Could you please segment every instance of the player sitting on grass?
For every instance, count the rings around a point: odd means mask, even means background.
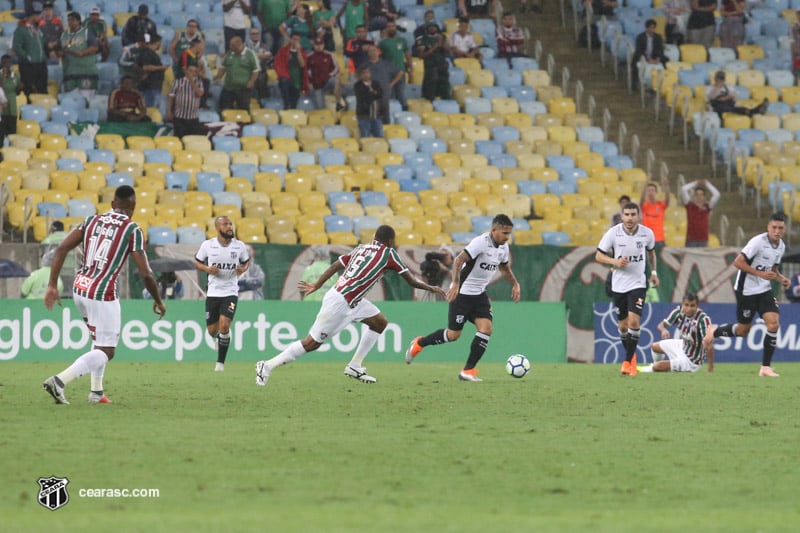
[[[359,245],[347,254],[342,256],[325,271],[315,283],[299,282],[300,291],[307,295],[314,292],[339,270],[345,268],[336,284],[328,290],[324,297],[318,314],[306,338],[292,343],[282,352],[269,360],[259,361],[256,365],[256,385],[265,386],[272,370],[281,365],[287,364],[303,354],[316,350],[327,340],[341,331],[352,322],[362,322],[370,328],[362,336],[350,363],[345,367],[344,374],[365,383],[375,383],[377,379],[367,374],[362,362],[388,324],[387,319],[375,305],[364,297],[374,284],[378,282],[388,270],[395,270],[412,287],[444,295],[444,291],[438,287],[433,287],[414,277],[403,263],[394,248],[395,232],[391,226],[383,225],[377,228],[373,242]]]
[[[690,292],[684,296],[681,305],[674,308],[667,317],[658,324],[658,329],[663,340],[652,344],[653,364],[641,367],[637,370],[644,372],[697,372],[705,359],[708,359],[708,373],[713,372],[714,366],[714,351],[712,342],[704,340],[707,331],[711,325],[711,319],[705,312],[700,309],[697,295]],[[672,338],[668,328],[676,324],[680,333],[680,338]]]

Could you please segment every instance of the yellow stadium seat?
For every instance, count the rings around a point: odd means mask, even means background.
[[[451,126],[461,128],[469,127],[475,125],[476,120],[474,116],[464,113],[452,113],[454,114],[447,115],[448,119],[448,124]]]
[[[481,97],[481,89],[476,86],[468,84],[458,84],[453,86],[453,92],[454,98],[459,104],[463,108],[465,105],[467,98],[477,98]]]
[[[258,154],[257,153],[263,150],[269,150],[270,146],[268,142],[265,138],[259,137],[242,137],[240,140],[242,147],[242,151],[250,153],[250,152]]]
[[[504,124],[504,120],[503,116],[499,113],[493,112],[489,112],[485,113],[481,113],[477,115],[476,124],[482,126],[486,127],[490,129],[494,127],[503,126]]]
[[[41,133],[41,129],[40,125],[36,122],[31,120],[23,120],[21,119],[17,121],[17,134],[23,136],[35,139],[38,139]]]
[[[284,166],[284,167],[288,165],[288,156],[286,152],[282,152],[277,150],[263,150],[258,153],[259,157],[260,163],[266,165],[280,165]]]
[[[285,109],[278,112],[281,124],[291,125],[296,127],[306,125],[308,124],[308,117],[304,110],[296,109]]]
[[[95,137],[95,142],[99,150],[100,149],[104,149],[116,152],[125,149],[125,140],[120,134],[97,134]]]
[[[519,113],[519,104],[517,100],[513,98],[503,97],[496,97],[491,99],[492,107],[492,111],[504,115]]]
[[[745,61],[751,66],[754,59],[763,59],[765,56],[764,51],[760,45],[737,45],[736,50],[738,59]]]
[[[697,44],[684,44],[679,46],[680,54],[680,58],[682,62],[695,63],[705,63],[707,60],[707,51],[704,45]]]
[[[523,84],[529,86],[536,88],[546,86],[550,86],[551,80],[547,70],[527,70],[523,72]]]
[[[567,155],[575,158],[579,154],[584,153],[588,153],[590,150],[589,144],[585,142],[579,141],[562,141],[562,151],[563,155]]]
[[[554,97],[547,102],[548,108],[548,112],[562,117],[568,114],[574,114],[576,111],[576,103],[572,98],[566,97]]]
[[[156,149],[165,149],[174,154],[177,151],[183,149],[183,145],[181,139],[177,137],[173,136],[158,136],[153,139],[153,141]]]
[[[221,111],[221,117],[223,121],[228,122],[244,123],[246,124],[252,122],[252,118],[248,110],[230,109],[226,109]]]
[[[53,189],[60,190],[69,193],[71,193],[78,190],[79,183],[78,178],[76,173],[71,171],[56,170],[50,174],[50,184]]]
[[[577,134],[576,129],[565,126],[552,126],[547,128],[549,140],[561,143],[566,142],[574,142],[577,138]]]
[[[548,113],[541,113],[535,116],[536,126],[542,126],[548,128],[554,126],[562,126],[564,122],[562,116],[554,114]]]
[[[330,141],[331,147],[338,149],[345,153],[349,155],[353,152],[358,152],[360,149],[359,143],[356,139],[352,138],[335,138]]]
[[[465,70],[467,80],[468,84],[478,87],[490,87],[494,85],[494,75],[491,70],[483,69],[478,70]]]
[[[775,102],[779,101],[778,89],[776,87],[760,85],[750,87],[750,99],[760,103],[766,99],[770,102]],[[758,115],[754,115],[755,118]]]
[[[555,169],[550,168],[532,167],[529,171],[531,180],[539,181],[544,182],[552,181],[556,181],[560,179],[558,173]]]
[[[545,210],[555,207],[560,207],[561,203],[559,198],[557,195],[550,193],[531,194],[531,198],[533,206],[533,210],[536,215],[540,217],[544,216]]]
[[[465,140],[472,141],[487,141],[491,139],[491,134],[488,128],[484,126],[476,125],[470,126],[462,126],[462,133]]]
[[[751,128],[751,118],[747,116],[733,113],[723,113],[723,127],[732,129],[737,132],[740,129]]]
[[[443,112],[437,111],[426,111],[421,114],[422,124],[432,126],[435,128],[441,126],[447,126],[450,124],[449,120],[448,115]]]
[[[546,86],[537,88],[537,99],[543,103],[548,104],[550,100],[564,97],[561,87],[557,86]]]

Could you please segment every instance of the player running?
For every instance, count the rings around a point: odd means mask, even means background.
[[[44,380],[43,387],[54,399],[57,404],[69,404],[64,393],[65,385],[87,374],[91,373],[91,385],[88,399],[89,403],[110,403],[103,390],[103,380],[106,363],[114,357],[121,330],[121,309],[117,289],[118,276],[129,255],[133,258],[146,287],[154,299],[153,310],[160,317],[164,316],[166,308],[161,298],[158,285],[150,269],[145,252],[145,240],[141,228],[131,219],[136,203],[135,191],[132,187],[124,185],[117,188],[111,204],[112,211],[87,217],[78,227],[70,232],[55,250],[48,287],[44,297],[44,305],[51,311],[55,303],[61,304],[57,283],[66,255],[82,243],[83,263],[74,279],[73,296],[75,305],[82,315],[93,340],[93,348],[79,357],[65,371]]]
[[[234,238],[233,222],[226,215],[215,218],[215,225],[218,235],[202,243],[195,257],[195,269],[208,273],[208,284],[205,303],[207,330],[210,335],[217,340],[218,359],[214,370],[218,372],[223,370],[230,342],[230,330],[238,302],[239,285],[238,278],[248,270],[251,258],[246,244]]]
[[[386,271],[392,270],[400,274],[410,286],[436,293],[445,294],[441,288],[431,286],[414,277],[403,263],[394,248],[395,232],[391,226],[383,225],[377,228],[373,242],[359,245],[347,254],[342,256],[325,271],[315,283],[299,282],[300,290],[307,295],[318,289],[339,270],[345,269],[337,283],[326,292],[316,319],[305,339],[293,342],[282,352],[271,359],[257,362],[256,367],[256,385],[265,386],[272,371],[278,366],[289,363],[305,353],[316,350],[327,340],[345,328],[349,323],[358,321],[366,324],[369,328],[361,338],[352,359],[344,369],[344,375],[366,383],[376,383],[376,378],[367,374],[363,361],[388,324],[387,319],[375,305],[365,298],[365,294],[382,278]]]
[[[423,337],[415,337],[405,354],[406,363],[410,364],[426,346],[438,345],[459,340],[466,320],[474,323],[477,331],[472,341],[466,364],[458,375],[461,381],[479,382],[477,365],[485,352],[492,332],[493,318],[490,301],[485,289],[498,272],[512,285],[511,295],[514,302],[518,303],[520,299],[520,286],[510,266],[510,253],[508,244],[513,230],[513,223],[507,215],[499,214],[493,218],[491,230],[474,238],[454,260],[452,271],[457,273],[446,295],[449,304],[448,329],[439,329]]]

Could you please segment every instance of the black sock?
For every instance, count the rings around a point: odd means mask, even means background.
[[[471,344],[470,353],[466,364],[464,368],[466,370],[474,369],[485,352],[489,341],[490,335],[478,332],[475,335]]]
[[[440,329],[422,338],[418,341],[419,345],[424,347],[426,346],[443,344],[449,342],[446,336],[446,332],[444,329]]]
[[[727,337],[735,337],[734,328],[737,324],[723,324],[717,328],[714,332],[714,338]]]
[[[230,333],[219,333],[217,337],[218,343],[218,363],[224,364],[225,362],[230,342]]]
[[[626,346],[626,361],[630,362],[635,354],[639,342],[640,334],[640,329],[628,329],[628,342]]]
[[[762,366],[771,366],[771,361],[775,350],[777,338],[777,332],[775,333],[766,332],[764,338],[763,345],[763,349]]]

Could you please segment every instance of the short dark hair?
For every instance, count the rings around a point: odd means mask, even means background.
[[[618,200],[618,202],[627,201],[625,202],[630,202],[631,199],[630,196],[626,195],[621,195]]]
[[[622,209],[623,211],[627,209],[635,209],[639,214],[640,210],[639,205],[633,202],[629,202],[624,205]]]
[[[135,197],[135,191],[132,186],[126,185],[120,185],[115,191],[114,198],[120,200],[130,200]]]
[[[492,221],[492,227],[499,226],[504,226],[513,227],[513,221],[506,215],[501,213],[496,215],[495,216]]]
[[[465,23],[469,24],[470,20],[468,17],[467,17],[461,16],[463,17],[459,17],[458,22],[459,24],[464,23]]]
[[[645,23],[645,28],[654,27],[657,25],[655,20],[653,19],[647,19]]]
[[[699,300],[697,294],[693,292],[688,292],[684,295],[683,300],[691,301],[696,302],[700,301]]]
[[[386,225],[382,225],[377,228],[375,232],[374,239],[384,244],[388,245],[394,239],[396,235],[395,231],[392,226]]]
[[[75,19],[76,21],[80,23],[81,21],[81,16],[78,12],[74,11],[71,11],[67,16],[68,19]]]
[[[781,212],[778,212],[774,213],[770,216],[769,221],[786,222],[787,218],[785,213]]]
[[[358,30],[359,28],[363,28],[366,29],[366,26],[364,24],[360,24],[358,25],[357,25],[355,29]]]

